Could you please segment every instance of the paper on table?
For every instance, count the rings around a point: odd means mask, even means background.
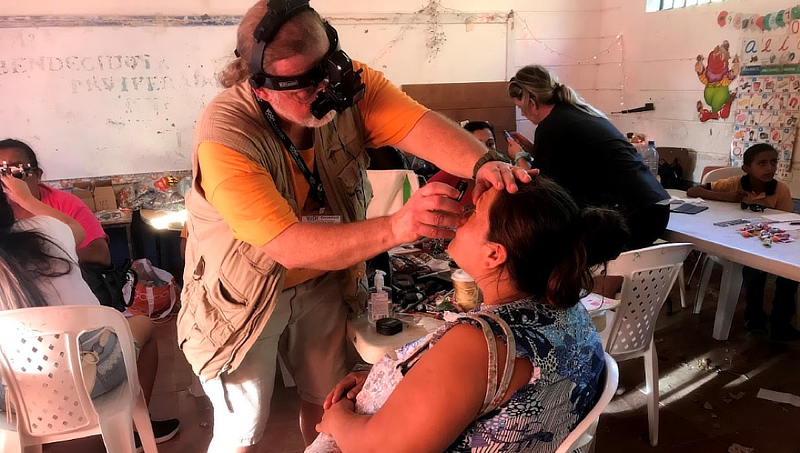
[[[589,312],[595,311],[615,309],[619,305],[621,301],[613,298],[605,297],[599,294],[591,293],[581,299],[580,301]]]
[[[773,214],[761,216],[764,218],[772,221],[779,222],[783,222],[800,221],[800,214],[790,213],[782,213],[778,214]]]
[[[778,392],[761,388],[757,394],[757,398],[764,399],[781,403],[791,404],[795,406],[800,407],[800,396],[795,395],[788,393]]]
[[[670,203],[671,204],[685,203],[696,204],[703,204],[705,201],[701,198],[695,198],[683,197],[671,196]]]

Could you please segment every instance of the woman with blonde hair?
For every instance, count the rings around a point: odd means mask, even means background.
[[[525,117],[537,125],[533,143],[515,131],[509,143],[509,153],[519,163],[523,151],[533,156],[533,166],[566,188],[581,206],[601,206],[615,208],[626,218],[631,235],[627,248],[634,249],[648,246],[661,236],[669,220],[668,194],[643,162],[641,157],[623,135],[606,117],[602,112],[589,104],[571,88],[563,84],[543,66],[529,65],[519,70],[509,83],[508,92]]]

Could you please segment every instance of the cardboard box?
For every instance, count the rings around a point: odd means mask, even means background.
[[[111,210],[117,209],[116,196],[110,180],[97,180],[94,184],[94,189],[93,194],[96,211]]]
[[[78,182],[73,185],[72,194],[76,196],[87,205],[92,212],[96,212],[96,207],[95,202],[93,196],[91,183],[85,182]]]

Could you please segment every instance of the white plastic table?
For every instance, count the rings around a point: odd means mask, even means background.
[[[709,209],[694,215],[671,213],[670,219],[664,239],[674,242],[690,242],[700,251],[723,258],[723,272],[713,333],[713,337],[718,340],[727,340],[742,284],[742,267],[747,266],[800,282],[800,232],[790,229],[798,226],[792,226],[787,230],[796,241],[791,243],[777,243],[768,248],[763,245],[758,238],[743,238],[739,231],[742,225],[722,227],[712,225],[717,222],[739,219],[749,219],[757,222],[763,215],[778,214],[782,211],[768,209],[762,213],[741,209],[739,204],[706,200]],[[686,197],[685,191],[669,190],[670,194],[679,197]]]

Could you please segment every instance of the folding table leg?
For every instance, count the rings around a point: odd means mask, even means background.
[[[742,271],[743,265],[726,260],[723,264],[723,271],[715,320],[713,331],[713,338],[720,340],[727,340],[732,322],[733,317],[738,300],[742,284]]]

